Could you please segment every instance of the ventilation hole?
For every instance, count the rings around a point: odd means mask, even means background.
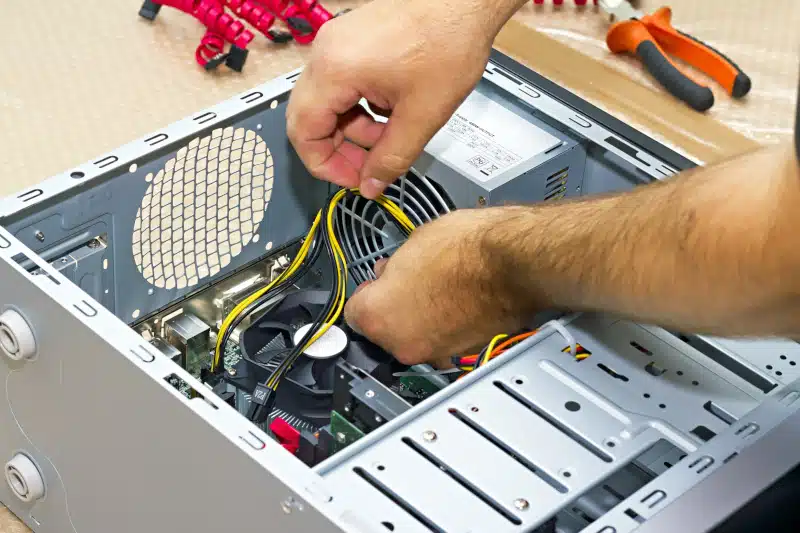
[[[514,383],[517,385],[521,385],[525,382],[520,378],[516,378],[515,380],[514,378]]]
[[[597,366],[607,374],[613,378],[617,379],[624,382],[628,382],[629,378],[626,376],[617,372],[603,363],[598,363]]]
[[[663,463],[666,468],[672,468],[673,465],[670,463],[665,461],[664,463]]]
[[[682,376],[684,375],[683,371],[678,371],[676,372],[678,376]]]
[[[261,130],[263,126],[261,124],[257,124],[256,127],[257,130]]]
[[[776,375],[778,376],[782,376],[784,374],[780,371],[776,371]]]
[[[795,361],[791,361],[789,362],[790,366],[795,366],[796,364],[796,362]]]
[[[573,474],[569,471],[564,471],[563,473],[562,471],[562,476],[566,478],[570,478],[572,475]]]
[[[715,432],[707,427],[702,425],[700,425],[689,431],[703,441],[708,442],[716,436]]]
[[[477,406],[473,406],[470,408],[471,412],[479,412],[479,408]]]
[[[108,264],[109,266],[108,259],[104,259],[103,262],[103,269],[106,270],[108,269]]]
[[[194,120],[199,123],[202,124],[214,119],[217,116],[216,113],[212,112],[209,111],[198,116],[193,119]]]
[[[253,131],[242,128],[216,128],[208,136],[194,139],[167,161],[162,169],[149,173],[145,178],[150,184],[142,200],[134,225],[132,250],[135,264],[145,280],[156,288],[171,290],[191,287],[224,271],[252,240],[258,231],[271,198],[274,179],[273,157],[264,140]]]
[[[36,198],[44,194],[43,190],[36,188],[38,189],[34,189],[24,192],[16,197],[24,202],[27,202]]]
[[[632,346],[642,353],[649,356],[651,356],[654,354],[651,351],[635,341],[630,341],[630,345]]]
[[[256,243],[260,240],[260,236],[257,234],[256,233],[253,237],[252,242]]]
[[[606,446],[610,448],[614,448],[616,445],[615,441],[607,441],[606,444]]]
[[[699,385],[699,381],[694,380],[693,382],[692,380],[692,384],[693,386],[697,386]]]
[[[768,365],[767,364],[766,369],[771,370],[773,369],[773,366],[772,365]]]
[[[642,396],[645,398],[649,398],[652,396],[648,393],[646,393]]]
[[[390,522],[385,521],[381,523],[386,529],[390,531],[394,531],[395,528],[394,525]]]
[[[104,168],[118,161],[120,159],[114,155],[110,155],[94,162],[94,165],[100,168]]]
[[[382,471],[384,471],[386,469],[384,465],[377,465],[377,470]]]
[[[160,133],[144,140],[145,143],[149,144],[150,146],[154,146],[168,139],[168,135],[165,133]]]
[[[139,317],[140,315],[140,311],[141,310],[137,309],[132,312],[132,318],[135,319]]]
[[[667,406],[666,405],[662,403],[663,404],[659,404],[659,408],[664,409],[666,409]]]
[[[81,171],[74,171],[70,173],[70,177],[74,179],[81,179],[85,177],[85,173]]]
[[[154,293],[154,289],[150,288],[149,290],[148,288],[148,295],[153,295]]]
[[[260,91],[256,91],[246,95],[241,98],[245,103],[250,104],[254,103],[260,99],[264,96],[263,93],[259,92]]]
[[[786,360],[787,358],[787,356],[785,355],[781,355],[780,358],[782,360]]]
[[[271,250],[273,247],[273,242],[271,241],[267,243],[265,247],[266,249],[267,250]]]
[[[581,407],[579,403],[572,401],[568,401],[565,405],[566,409],[571,412],[575,412],[579,411]]]
[[[278,105],[278,101],[277,100],[273,100],[270,104],[270,109],[276,109]]]
[[[129,170],[130,173],[135,173],[138,168],[137,164],[135,163],[134,163],[130,165]]]

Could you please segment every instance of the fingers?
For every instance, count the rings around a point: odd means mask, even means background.
[[[357,91],[341,86],[319,83],[312,71],[307,71],[298,81],[292,92],[287,110],[287,134],[300,158],[311,173],[317,177],[345,187],[354,187],[358,185],[361,165],[365,161],[366,153],[364,149],[346,141],[344,132],[340,130],[340,116],[352,109],[360,99]],[[375,137],[376,133],[360,120],[356,120],[354,131],[366,137]]]
[[[425,104],[413,99],[406,99],[395,107],[380,137],[369,152],[360,173],[360,191],[365,197],[373,199],[382,194],[387,186],[407,171],[422,151],[429,140],[442,125],[436,115],[431,115],[425,111]]]
[[[370,148],[378,141],[385,127],[385,125],[376,121],[362,106],[357,105],[342,115],[339,121],[340,126],[345,138],[364,148]]]

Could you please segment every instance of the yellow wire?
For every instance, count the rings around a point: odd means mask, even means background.
[[[230,312],[221,325],[217,336],[217,340],[214,357],[212,363],[212,371],[215,371],[220,363],[222,346],[222,341],[227,330],[240,313],[247,307],[279,283],[290,276],[297,270],[304,260],[307,255],[313,240],[313,236],[317,229],[321,218],[321,211],[317,215],[312,225],[304,242],[290,266],[280,275],[265,287],[253,293],[241,302]]]
[[[328,205],[326,216],[328,237],[334,255],[338,289],[336,305],[328,314],[319,330],[304,346],[298,353],[298,355],[304,352],[323,335],[327,332],[330,328],[340,317],[345,305],[347,266],[347,260],[334,230],[333,217],[336,205],[349,191],[344,189],[335,194]],[[382,196],[375,200],[409,232],[413,231],[414,225],[402,209],[389,199]],[[267,381],[267,387],[276,391],[281,378],[281,372],[276,370]],[[350,192],[359,193],[358,189],[350,189]],[[286,366],[291,365],[294,361],[286,361]]]
[[[492,353],[495,347],[499,341],[507,337],[507,334],[499,334],[494,337],[490,342],[485,350],[485,354],[481,363],[481,366],[487,363],[491,358]]]

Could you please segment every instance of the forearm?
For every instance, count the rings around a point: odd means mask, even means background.
[[[486,232],[483,243],[490,249],[489,257],[499,258],[499,275],[507,275],[505,291],[508,297],[573,310],[600,310],[666,326],[719,335],[800,335],[800,174],[792,146],[783,146],[760,151],[714,167],[697,169],[680,176],[627,193],[539,207],[505,208],[504,221]]]
[[[483,40],[486,46],[491,46],[497,34],[508,20],[525,4],[528,0],[441,0],[434,2],[427,0],[412,0],[420,8],[415,10],[421,19],[429,20],[436,12],[444,15],[435,17],[443,22],[436,28],[440,31],[455,31],[464,32],[473,36],[476,41]],[[457,22],[457,26],[451,29],[447,23],[449,21]],[[402,4],[407,5],[408,0],[397,0]]]

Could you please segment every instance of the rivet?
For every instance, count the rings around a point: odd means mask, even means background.
[[[382,423],[383,421],[382,417],[378,415],[375,415],[374,419],[376,423]]]
[[[422,438],[427,442],[434,442],[437,438],[437,436],[435,432],[430,430],[427,430],[422,433]]]
[[[514,505],[517,510],[523,511],[527,510],[529,507],[529,502],[525,499],[519,498],[514,501]]]
[[[479,196],[478,201],[478,205],[483,206],[485,206],[487,202],[485,197],[483,196]]]
[[[375,392],[371,390],[367,390],[369,391],[366,391],[365,396],[368,398],[372,398],[375,396]]]

